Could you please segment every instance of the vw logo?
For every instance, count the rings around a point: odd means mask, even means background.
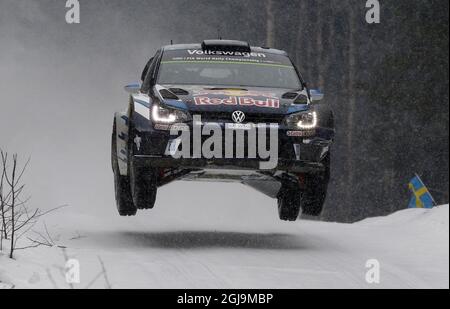
[[[232,120],[236,123],[240,123],[244,122],[245,118],[246,117],[244,112],[240,111],[236,111],[232,113]]]

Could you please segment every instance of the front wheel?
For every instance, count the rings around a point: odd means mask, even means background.
[[[131,197],[130,187],[128,177],[118,175],[114,172],[114,177],[115,195],[117,207],[120,216],[135,216],[137,212],[137,208],[135,207]]]
[[[130,177],[130,183],[131,193],[134,205],[140,210],[153,209],[156,201],[157,189],[157,174],[155,170],[151,168],[146,168],[136,165],[134,154],[134,145],[130,143],[129,146],[129,161],[128,170]]]
[[[330,154],[329,154],[324,158],[323,163],[325,167],[325,171],[319,173],[313,174],[309,174],[305,175],[305,189],[301,192],[302,206],[302,212],[303,214],[316,217],[321,215],[324,205],[326,198],[329,180],[330,180]]]
[[[299,191],[292,188],[283,188],[280,193],[278,197],[278,210],[279,218],[284,221],[296,221],[300,215],[301,205],[301,197]]]
[[[133,164],[133,159],[130,159],[131,163],[130,164],[130,184],[133,201],[137,208],[138,209],[153,209],[156,201],[157,189],[157,182],[156,175],[153,171],[149,170],[141,169],[137,167]]]
[[[117,153],[116,132],[116,125],[114,120],[112,138],[111,156],[111,160],[114,176],[114,182],[115,196],[117,208],[120,216],[136,216],[137,210],[132,200],[130,186],[129,177],[121,175],[119,170]]]

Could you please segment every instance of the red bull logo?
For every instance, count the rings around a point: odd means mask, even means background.
[[[201,106],[215,105],[215,106],[219,105],[242,106],[253,106],[265,108],[280,108],[280,103],[279,99],[268,98],[264,99],[257,99],[249,97],[234,97],[218,98],[214,98],[203,96],[195,97],[195,104]]]

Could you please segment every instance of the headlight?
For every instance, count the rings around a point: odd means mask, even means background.
[[[152,118],[155,123],[171,124],[176,123],[189,121],[191,118],[189,114],[180,110],[163,107],[158,104],[154,104],[152,108]]]
[[[288,116],[285,121],[287,126],[290,128],[297,129],[303,129],[307,130],[316,128],[316,127],[318,123],[318,119],[317,112],[313,111],[311,112],[306,112],[298,113]]]

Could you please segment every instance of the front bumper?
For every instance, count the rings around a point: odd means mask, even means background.
[[[133,142],[134,152],[134,159],[137,164],[143,167],[154,168],[210,169],[245,170],[260,170],[260,163],[266,160],[249,158],[240,159],[236,158],[231,159],[217,158],[210,159],[196,158],[186,158],[176,159],[166,153],[169,144],[179,137],[171,135],[169,130],[155,129],[153,125],[147,126],[137,127],[135,133],[139,140],[139,147]],[[304,136],[305,132],[297,131],[291,131],[282,127],[278,127],[278,164],[273,170],[299,173],[304,172],[320,171],[324,168],[322,162],[329,151],[334,135],[334,129],[318,127]],[[209,137],[210,136],[202,137],[202,142]],[[266,143],[268,148],[270,143]],[[190,128],[192,133],[192,125]]]

